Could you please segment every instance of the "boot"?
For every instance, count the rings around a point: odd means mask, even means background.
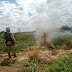
[[[9,52],[8,55],[10,59],[11,57],[11,56]]]
[[[15,53],[14,55],[14,58],[17,57]]]

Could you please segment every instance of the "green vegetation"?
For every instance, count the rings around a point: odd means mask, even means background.
[[[17,43],[15,44],[16,50],[17,52],[22,51],[27,51],[26,48],[30,46],[33,46],[35,44],[35,40],[33,35],[31,34],[22,34],[20,35],[16,35],[15,38],[16,36]]]
[[[35,40],[33,35],[31,34],[16,34],[15,36],[17,43],[15,45],[16,48],[15,48],[17,52],[22,51],[27,51],[27,49],[26,48],[35,44]],[[4,51],[5,53],[7,51],[4,38],[3,39],[3,34],[0,34],[0,50]]]
[[[72,56],[67,56],[69,57],[60,58],[58,63],[56,63],[49,65],[44,65],[45,72],[72,72]]]
[[[72,46],[72,36],[62,36],[54,38],[52,42],[56,50],[57,49],[70,49]]]
[[[66,57],[61,57],[61,58],[59,58],[58,62],[55,62],[51,64],[45,64],[43,63],[42,65],[43,65],[43,68],[42,69],[43,72],[72,72],[72,56],[71,55]],[[23,72],[25,71],[28,72],[28,70],[31,72],[39,72],[40,71],[40,68],[39,68],[39,62],[34,61],[33,59],[32,61],[29,62],[29,61],[27,61],[22,63],[23,66],[26,67],[26,69],[25,68]],[[29,68],[29,69],[28,69]]]
[[[40,70],[42,70],[44,72],[72,72],[72,56],[66,56],[68,57],[60,58],[59,58],[58,62],[54,62],[50,64],[47,64],[41,63],[42,67],[41,65],[41,69],[40,68],[40,64],[39,66],[40,63],[34,60],[21,62],[22,64],[20,65],[24,67],[24,69],[20,72],[42,72]],[[27,47],[32,46],[36,44],[34,37],[32,34],[16,34],[15,37],[17,41],[17,43],[15,45],[16,49],[15,47],[16,51],[17,52],[23,51],[26,52],[27,51]],[[70,36],[59,36],[61,37],[57,37],[53,39],[52,44],[53,44],[55,49],[68,49],[72,48],[72,37]],[[0,34],[0,50],[4,51],[5,53],[7,51],[4,38],[3,39],[3,34]],[[4,65],[8,66],[12,66],[15,64],[5,64],[3,61],[2,63],[1,61],[0,66],[6,66]]]
[[[27,68],[26,68],[20,72],[42,72],[40,71],[39,71],[38,66],[35,64],[32,65],[34,66]]]
[[[17,43],[15,45],[16,48],[15,48],[17,52],[21,51],[25,51],[26,53],[27,49],[26,48],[30,46],[32,46],[36,43],[33,35],[31,34],[16,34],[15,39],[16,37]],[[57,37],[53,39],[52,44],[53,44],[55,49],[70,49],[72,46],[72,37],[70,36],[59,36],[61,37]],[[5,53],[7,51],[4,38],[3,39],[3,34],[0,34],[0,50],[4,51]]]
[[[5,51],[3,52],[7,51],[5,41],[3,37],[3,34],[0,34],[0,50]]]
[[[32,61],[26,61],[21,64],[26,67],[33,66],[34,64],[38,65],[38,63],[34,60],[30,60]]]
[[[38,62],[34,61],[36,60],[30,60],[32,61],[27,61],[22,63],[23,66],[26,67],[30,67],[29,69],[27,68],[26,70],[25,68],[23,72],[40,72],[38,68]]]

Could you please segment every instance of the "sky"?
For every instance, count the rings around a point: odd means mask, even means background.
[[[6,27],[10,27],[11,31],[14,32],[18,32],[20,30],[22,32],[29,31],[33,31],[37,29],[38,28],[46,28],[50,29],[54,28],[58,28],[64,25],[67,25],[72,26],[72,0],[0,0],[0,31],[5,31]]]

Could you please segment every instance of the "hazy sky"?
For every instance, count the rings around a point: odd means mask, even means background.
[[[12,29],[10,30],[14,32],[18,31],[19,27],[21,31],[28,31],[35,30],[37,28],[50,28],[48,29],[53,28],[57,28],[63,25],[67,25],[72,26],[72,0],[0,0],[0,31],[5,30],[6,27],[10,27]]]

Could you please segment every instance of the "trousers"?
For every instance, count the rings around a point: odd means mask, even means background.
[[[14,45],[13,45],[9,46],[7,46],[8,54],[9,58],[11,58],[11,54],[10,53],[12,49],[12,51],[15,59],[16,56],[15,47]]]

